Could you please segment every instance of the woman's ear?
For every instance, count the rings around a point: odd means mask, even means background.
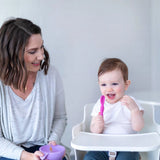
[[[126,91],[131,83],[130,79],[129,81],[128,79],[125,83],[125,89]]]

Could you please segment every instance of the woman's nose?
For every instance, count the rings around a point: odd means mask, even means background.
[[[44,51],[43,50],[39,50],[37,54],[37,59],[39,60],[43,60],[44,58]]]

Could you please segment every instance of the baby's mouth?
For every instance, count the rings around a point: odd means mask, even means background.
[[[116,95],[117,94],[107,94],[107,97],[110,99],[114,99]]]

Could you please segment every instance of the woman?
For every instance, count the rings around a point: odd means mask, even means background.
[[[11,19],[5,22],[0,29],[0,66],[1,70],[0,75],[0,160],[11,160],[15,159],[26,160],[39,160],[42,155],[44,154],[39,151],[39,147],[48,143],[54,145],[59,144],[66,125],[66,114],[64,98],[64,92],[61,79],[56,69],[52,66],[49,67],[49,55],[44,46],[40,27],[34,24],[30,20],[19,18]]]

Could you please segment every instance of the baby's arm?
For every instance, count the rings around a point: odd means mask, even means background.
[[[90,128],[91,132],[95,133],[99,133],[98,134],[103,132],[104,128],[104,123],[103,116],[102,116],[98,114],[97,116],[93,116],[91,122]]]
[[[138,106],[137,105],[134,100],[130,97],[126,95],[121,99],[122,104],[126,106],[127,106],[131,113],[131,117],[132,129],[136,131],[140,131],[144,126],[143,111],[139,110]]]

